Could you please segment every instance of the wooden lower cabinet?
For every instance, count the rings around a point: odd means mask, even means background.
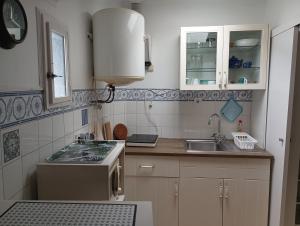
[[[186,161],[180,162],[179,211],[179,226],[268,226],[268,220],[269,186],[270,180],[270,160],[253,159],[249,160],[245,159],[221,159],[205,158],[203,159]]]
[[[243,178],[245,179],[224,179],[224,187],[223,210],[223,226],[268,226],[268,211],[269,189],[269,182],[261,180]]]
[[[180,178],[179,203],[179,226],[222,226],[222,198],[220,197],[221,187],[223,184],[223,179],[205,178]]]
[[[130,157],[125,164],[125,194],[128,201],[152,201],[155,226],[268,226],[268,214],[270,171],[271,159],[240,159],[208,157],[187,158],[169,159],[158,157],[144,158],[146,157]]]
[[[126,196],[127,200],[134,201],[151,201],[153,208],[154,222],[155,226],[178,226],[178,185],[179,183],[178,178],[151,177],[135,177],[127,176],[125,180],[126,182]]]

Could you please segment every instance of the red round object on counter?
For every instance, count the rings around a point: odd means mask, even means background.
[[[126,140],[127,138],[128,133],[128,129],[127,129],[126,125],[119,123],[121,124],[117,124],[114,128],[113,133],[115,139],[118,140]]]

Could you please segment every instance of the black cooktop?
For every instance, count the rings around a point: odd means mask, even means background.
[[[127,138],[127,143],[140,143],[153,144],[157,142],[158,136],[159,135],[145,134],[135,134],[131,135],[131,136]]]

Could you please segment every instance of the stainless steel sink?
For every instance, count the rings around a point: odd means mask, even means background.
[[[224,150],[222,149],[220,144],[217,144],[216,140],[214,139],[200,139],[196,140],[187,140],[185,141],[186,151],[188,152],[192,152],[209,151],[220,151]]]

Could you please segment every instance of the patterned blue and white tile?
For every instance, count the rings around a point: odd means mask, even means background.
[[[20,156],[20,138],[19,129],[15,129],[15,130],[8,131],[4,131],[2,135],[3,154],[4,158],[4,163],[6,163]]]
[[[74,90],[72,93],[72,99],[73,101],[71,105],[66,107],[61,107],[45,110],[44,102],[44,96],[42,91],[12,92],[5,92],[7,93],[0,92],[0,128],[5,128],[9,127],[28,121],[53,115],[86,107],[91,105],[90,102],[96,98],[95,92],[92,90]]]
[[[66,112],[91,106],[91,101],[98,99],[104,99],[108,98],[108,91],[103,89],[93,90],[90,89],[86,90],[73,90],[72,95],[72,105],[65,107],[53,108],[45,111],[43,91],[4,92],[0,92],[0,129],[7,128],[22,123]],[[142,101],[146,100],[151,101],[192,101],[196,100],[207,101],[225,101],[231,98],[240,101],[245,101],[247,102],[252,101],[252,91],[247,90],[241,91],[182,91],[178,89],[139,89],[117,88],[115,95],[115,101]]]
[[[239,101],[252,101],[252,90],[230,91],[185,91],[177,89],[137,89],[117,88],[115,95],[115,101],[145,101],[143,100],[152,101],[194,101],[195,99],[199,99],[203,101],[224,101],[228,100],[232,98]],[[108,90],[100,89],[96,91],[97,99],[106,99],[108,96]]]

